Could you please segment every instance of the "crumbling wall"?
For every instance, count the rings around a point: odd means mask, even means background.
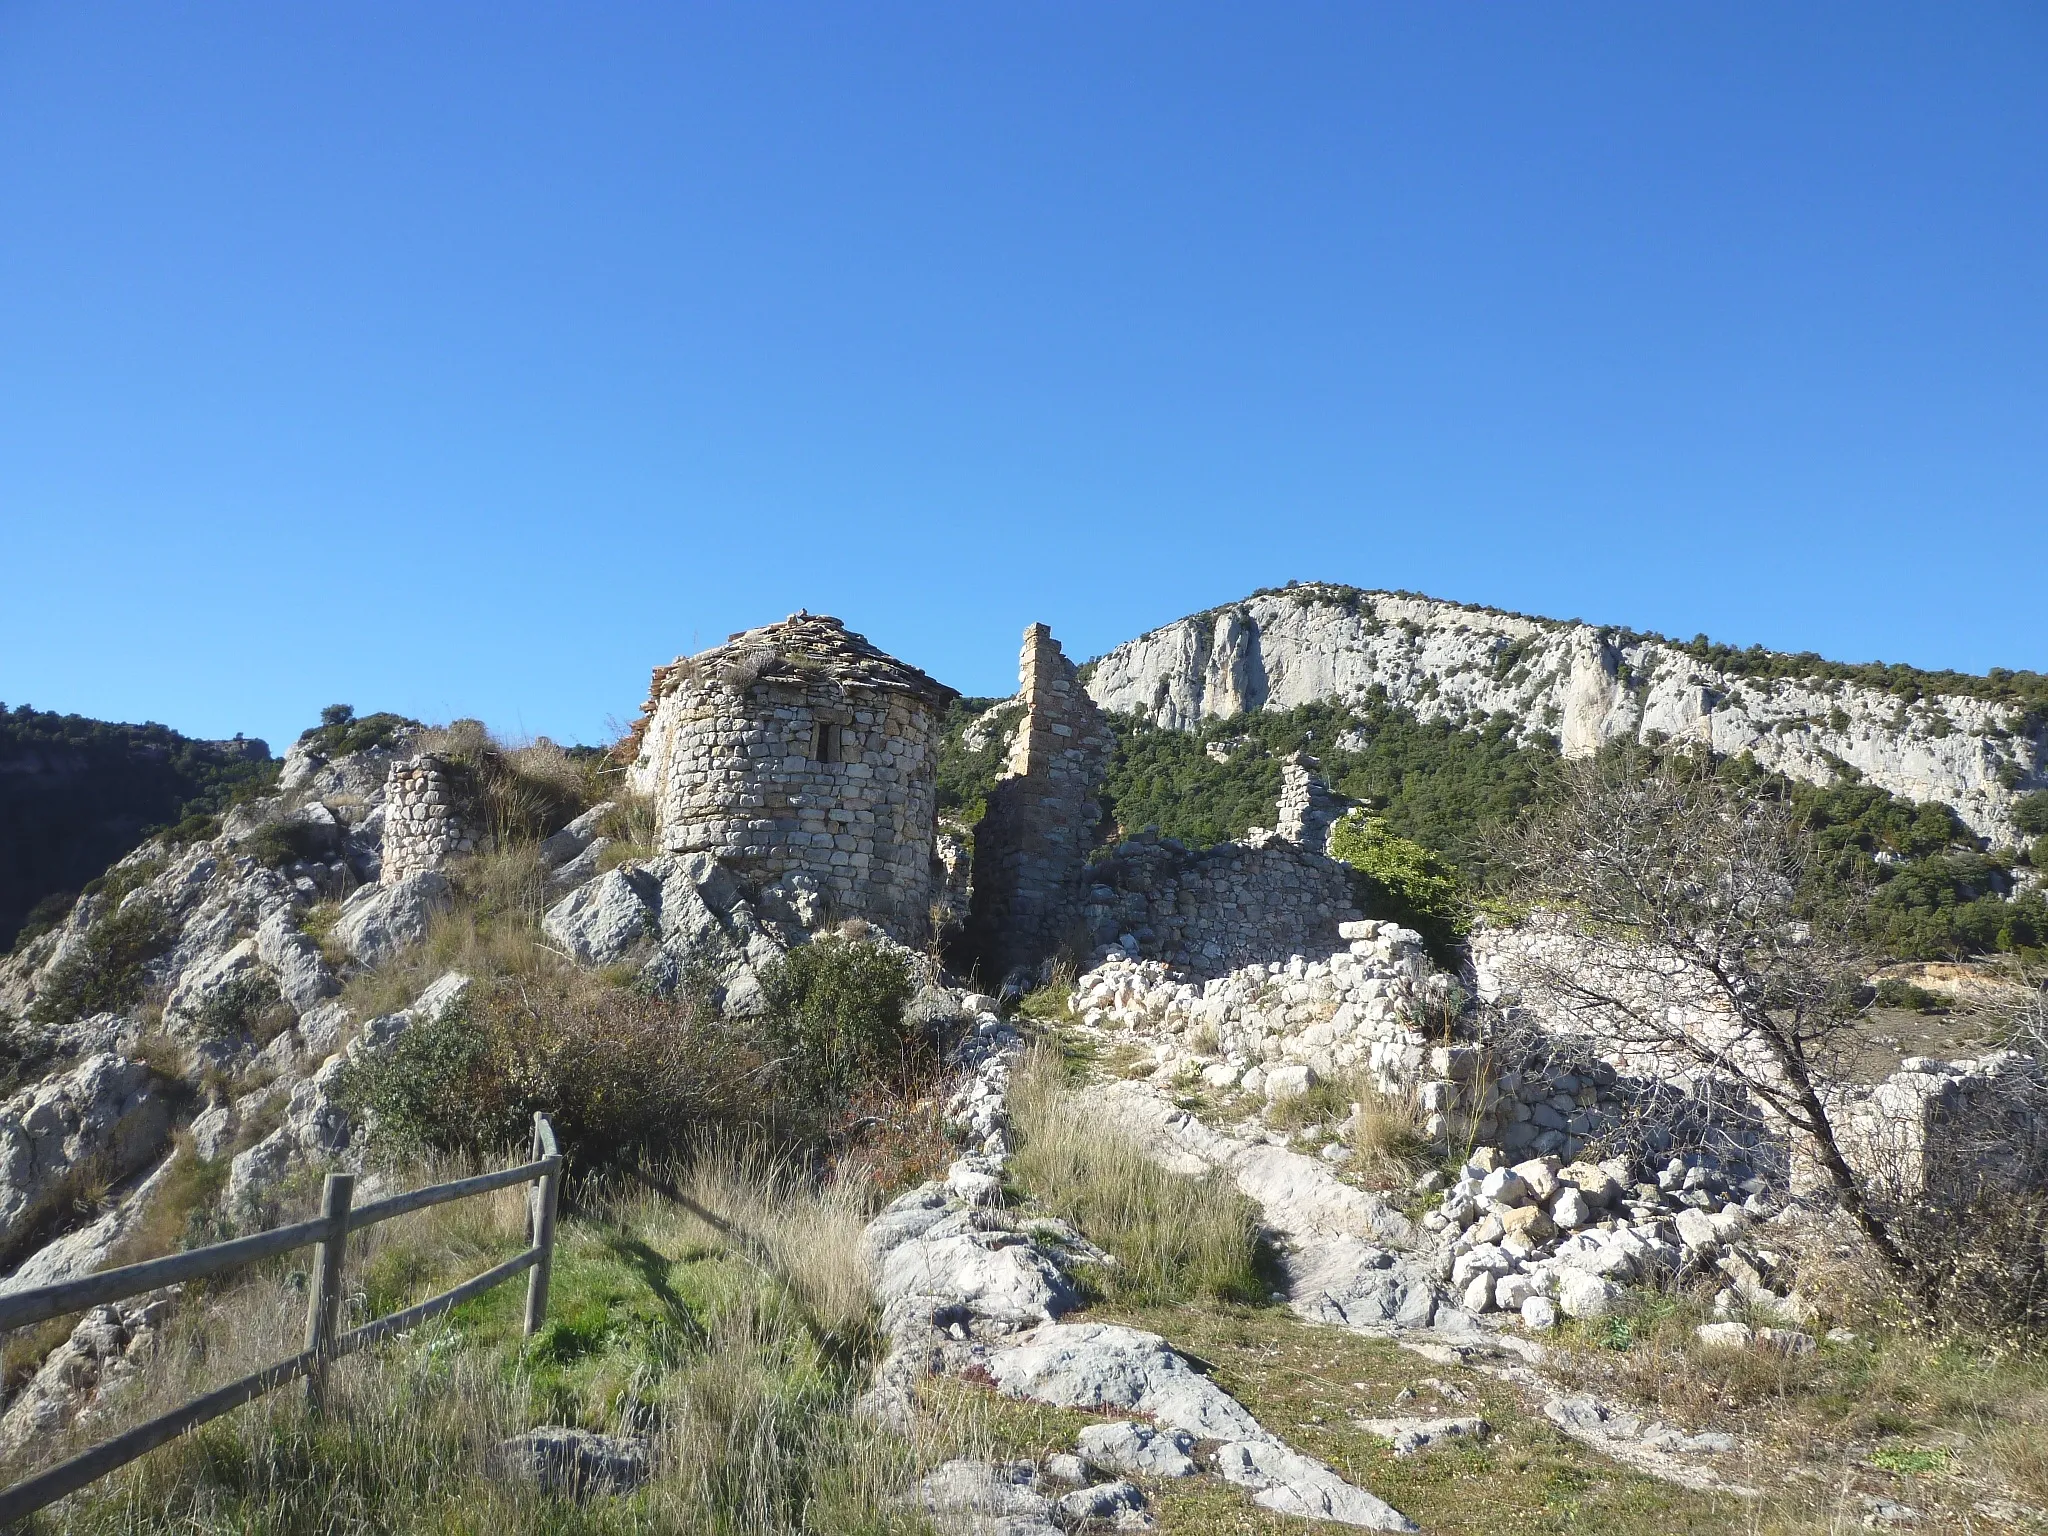
[[[1081,912],[1100,954],[1113,947],[1135,957],[1154,958],[1195,975],[1214,976],[1252,964],[1331,955],[1346,947],[1338,926],[1361,917],[1353,902],[1350,868],[1268,833],[1254,833],[1247,840],[1195,851],[1148,830],[1120,845],[1090,867]]]
[[[1349,810],[1349,801],[1333,793],[1320,775],[1318,760],[1298,751],[1282,761],[1282,785],[1277,804],[1277,833],[1282,839],[1315,854],[1326,854],[1331,827]]]
[[[389,885],[411,875],[438,868],[453,856],[475,850],[476,839],[460,773],[451,763],[431,753],[393,762],[387,778],[380,880]]]
[[[976,830],[972,925],[980,958],[994,977],[1040,962],[1066,942],[1077,914],[1080,879],[1102,813],[1095,797],[1115,743],[1108,723],[1078,682],[1076,670],[1043,623],[1026,629],[1020,657],[1020,699],[1026,710],[1012,737],[1004,774],[989,796],[987,811]]]

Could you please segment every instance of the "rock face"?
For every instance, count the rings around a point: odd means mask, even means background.
[[[359,889],[345,904],[335,930],[357,959],[370,966],[425,938],[431,918],[452,904],[452,889],[446,877],[432,870],[405,876],[392,883]]]
[[[1086,687],[1098,705],[1179,729],[1253,710],[1362,699],[1374,687],[1426,719],[1511,714],[1522,737],[1551,734],[1569,756],[1589,755],[1604,742],[1655,733],[1701,741],[1720,754],[1753,753],[1762,765],[1810,782],[1828,783],[1843,762],[1894,795],[1948,803],[1977,834],[2001,844],[2017,841],[2010,810],[2017,795],[2048,785],[2048,729],[2016,705],[1961,695],[1931,695],[1910,706],[1887,690],[1823,676],[1754,677],[1713,665],[1666,641],[1588,625],[1523,617],[1412,596],[1307,584],[1178,621],[1119,646],[1092,664]]]
[[[0,1251],[17,1241],[78,1179],[92,1173],[115,1180],[139,1167],[163,1147],[169,1131],[170,1109],[148,1066],[108,1052],[93,1055],[72,1070],[16,1095],[0,1107]]]
[[[867,918],[904,942],[920,943],[928,926],[935,827],[939,716],[956,692],[878,650],[834,619],[800,613],[782,622],[733,635],[727,644],[659,669],[635,733],[631,787],[655,800],[658,846],[673,855],[713,855],[751,890],[800,874],[816,882],[836,916]]]

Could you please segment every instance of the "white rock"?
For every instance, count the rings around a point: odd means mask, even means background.
[[[437,871],[421,871],[387,885],[366,886],[353,893],[344,904],[334,930],[353,955],[364,964],[373,965],[425,939],[431,919],[452,905],[453,891],[446,877]]]
[[[1113,1472],[1137,1476],[1175,1478],[1193,1475],[1197,1470],[1192,1455],[1197,1440],[1185,1431],[1156,1428],[1127,1421],[1115,1421],[1083,1427],[1078,1437],[1078,1452],[1090,1465]]]
[[[1167,1428],[1180,1429],[1203,1439],[1262,1440],[1269,1438],[1253,1417],[1222,1389],[1193,1369],[1161,1336],[1113,1324],[1052,1324],[1023,1335],[1014,1346],[991,1354],[986,1367],[1003,1395],[1066,1407],[1140,1412]]]
[[[542,920],[543,931],[581,964],[596,966],[611,964],[623,958],[660,921],[661,888],[645,871],[614,868],[572,892],[549,910]]]
[[[1591,1205],[1584,1194],[1575,1184],[1563,1184],[1552,1200],[1550,1210],[1552,1219],[1560,1229],[1570,1231],[1586,1226],[1594,1219]]]
[[[1524,1325],[1534,1331],[1547,1331],[1555,1327],[1557,1320],[1556,1306],[1545,1296],[1533,1295],[1524,1300],[1521,1309],[1521,1316]]]
[[[1584,1319],[1601,1317],[1612,1311],[1622,1296],[1621,1288],[1598,1276],[1579,1269],[1561,1268],[1556,1271],[1556,1305],[1569,1317]]]
[[[1482,1200],[1506,1207],[1518,1207],[1529,1202],[1530,1192],[1525,1181],[1514,1170],[1502,1168],[1487,1173],[1481,1181],[1479,1195]]]
[[[274,976],[280,993],[296,1014],[305,1014],[339,991],[339,985],[313,940],[298,929],[289,911],[277,911],[257,927],[254,943],[257,955]]]
[[[1754,1333],[1747,1324],[1737,1321],[1726,1321],[1698,1325],[1695,1330],[1696,1339],[1704,1347],[1712,1349],[1747,1348],[1754,1339]]]
[[[1254,1490],[1253,1503],[1276,1512],[1339,1523],[1372,1530],[1412,1532],[1419,1528],[1389,1504],[1343,1480],[1331,1467],[1267,1438],[1259,1441],[1226,1443],[1216,1451],[1214,1467],[1227,1482]]]
[[[1265,1073],[1264,1090],[1268,1101],[1275,1103],[1302,1096],[1320,1080],[1308,1063],[1286,1062],[1273,1066]]]

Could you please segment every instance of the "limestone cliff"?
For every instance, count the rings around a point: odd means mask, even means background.
[[[1845,765],[1896,796],[1947,802],[1975,832],[1997,845],[2016,842],[2010,809],[2018,796],[2048,784],[2048,713],[2012,689],[1946,674],[1917,674],[1927,683],[1894,690],[1852,679],[1817,659],[1720,652],[1706,660],[1672,641],[1581,623],[1532,618],[1414,596],[1314,584],[1261,595],[1164,626],[1115,648],[1089,666],[1088,692],[1105,711],[1136,712],[1177,730],[1248,711],[1359,699],[1376,687],[1425,718],[1513,716],[1520,736],[1553,735],[1568,756],[1587,756],[1605,742],[1655,733],[1705,742],[1718,754],[1750,752],[1765,766],[1806,781],[1826,783]]]

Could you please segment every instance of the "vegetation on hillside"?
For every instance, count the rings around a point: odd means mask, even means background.
[[[0,704],[0,828],[0,949],[39,935],[60,920],[85,884],[140,843],[151,829],[216,815],[238,798],[257,791],[275,776],[277,768],[261,741],[218,743],[194,740],[159,724],[123,724]]]

